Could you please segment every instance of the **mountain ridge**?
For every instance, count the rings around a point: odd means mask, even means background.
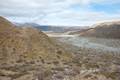
[[[49,31],[62,33],[63,32],[71,31],[75,30],[75,31],[82,28],[84,27],[83,26],[71,26],[67,27],[69,26],[61,26],[47,25],[40,25],[36,23],[22,23],[24,24],[20,23],[13,23],[16,25],[20,27],[22,26],[27,27],[25,26],[33,27],[39,29],[43,31]],[[84,26],[85,27],[89,27],[88,26]]]
[[[92,25],[95,27],[87,31],[80,33],[81,36],[94,37],[107,38],[120,38],[119,33],[120,35],[120,21],[116,21],[118,22],[114,21],[112,22],[108,22]]]

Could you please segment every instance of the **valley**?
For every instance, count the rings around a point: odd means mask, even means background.
[[[84,32],[83,31],[80,33],[81,32],[74,34],[67,34],[70,32],[62,33],[54,33],[52,32],[46,33],[48,36],[61,42],[63,47],[74,52],[75,58],[75,63],[79,64],[80,74],[76,76],[78,77],[71,79],[74,80],[119,80],[118,74],[119,75],[120,73],[119,68],[120,70],[120,63],[119,65],[120,57],[120,39],[118,38],[108,38],[102,37],[104,38],[98,37],[90,36],[92,37],[87,36],[79,35],[80,34]],[[63,44],[67,44],[67,47],[66,45],[64,46]],[[111,37],[113,36],[115,35],[111,35]],[[113,69],[114,67],[114,71]],[[118,30],[119,32],[119,29]],[[71,47],[73,48],[70,48]],[[85,78],[86,77],[88,78]]]
[[[104,33],[104,29],[100,28],[99,32],[96,31],[95,34],[100,34],[94,36],[93,32],[91,33],[91,29],[89,29],[80,31],[75,32],[76,31],[76,29],[62,32],[46,31],[41,31],[41,29],[36,28],[28,26],[21,27],[15,25],[6,19],[2,17],[0,17],[0,80],[120,80],[120,41],[119,36],[113,35],[107,35],[107,37],[101,33],[101,29]],[[94,32],[97,28],[91,28]],[[114,34],[114,30],[113,33],[110,30],[109,34]],[[115,29],[119,34],[119,28],[118,27],[118,31]],[[74,32],[76,33],[72,34],[69,34],[74,31]],[[107,30],[109,30],[109,27],[107,27]],[[92,34],[88,36],[87,34],[88,34]],[[85,35],[80,35],[83,34]]]
[[[62,33],[62,38],[60,33],[59,36],[57,36],[53,34],[51,34],[50,37],[54,38],[55,39],[56,39],[64,44],[70,44],[64,48],[68,48],[72,46],[76,47],[76,49],[72,48],[69,49],[74,49],[71,51],[74,51],[75,59],[75,64],[76,62],[78,66],[79,64],[79,68],[75,68],[78,69],[80,69],[80,74],[76,77],[71,80],[104,80],[102,79],[107,80],[119,80],[118,76],[120,73],[119,71],[120,67],[119,60],[120,62],[120,39],[112,39],[100,38],[90,37],[86,37],[75,35],[67,35],[67,36],[63,34]],[[48,37],[49,35],[50,33],[49,32]],[[102,71],[103,70],[105,71]]]
[[[120,80],[120,0],[0,0],[0,80]]]

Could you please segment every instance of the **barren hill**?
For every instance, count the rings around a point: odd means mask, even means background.
[[[14,28],[14,25],[10,22],[4,18],[0,16],[0,32],[6,31],[12,28]]]
[[[95,25],[94,26],[95,28],[89,30],[81,33],[80,35],[84,36],[95,37],[108,38],[120,38],[120,34],[119,36],[120,32],[120,22],[119,21],[115,22],[117,21],[113,22],[107,22]]]
[[[0,80],[6,80],[6,76],[7,78],[11,78],[13,80],[32,80],[33,76],[33,72],[37,74],[35,70],[37,70],[41,69],[41,71],[44,70],[50,69],[56,65],[61,65],[66,62],[71,61],[72,57],[70,53],[69,55],[68,52],[63,49],[63,48],[59,46],[45,34],[42,32],[36,29],[28,27],[24,28],[20,28],[16,27],[10,22],[4,18],[2,17],[0,17]],[[26,79],[24,79],[25,74],[26,75],[30,75],[31,79],[27,79],[25,76]],[[22,77],[22,79],[18,79],[21,77]],[[40,68],[43,67],[42,69]]]
[[[74,35],[79,34],[83,32],[85,32],[93,28],[88,28],[86,29],[78,29],[77,31],[73,31],[69,32],[69,35]]]

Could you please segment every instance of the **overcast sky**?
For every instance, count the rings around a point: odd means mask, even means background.
[[[91,25],[97,22],[105,21],[110,20],[119,20],[120,18],[120,0],[0,0],[0,15],[5,17],[14,22],[33,22],[46,25]]]

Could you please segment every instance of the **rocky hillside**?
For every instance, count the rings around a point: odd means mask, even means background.
[[[41,74],[45,70],[49,71],[50,70],[56,66],[63,66],[63,64],[71,61],[72,59],[72,55],[66,51],[56,43],[52,40],[46,35],[42,32],[36,29],[28,27],[24,28],[23,26],[22,28],[16,27],[10,22],[4,18],[2,17],[0,17],[0,80],[36,80],[33,75],[36,75],[37,77],[37,72],[41,72]],[[29,77],[28,79],[26,78]],[[38,79],[41,80],[43,79]],[[43,75],[42,77],[44,77]],[[49,73],[48,74],[49,76]]]
[[[120,38],[120,34],[119,36],[120,32],[120,22],[118,21],[116,22],[107,22],[95,25],[92,27],[96,27],[94,28],[84,32],[80,33],[80,35],[85,36],[94,37],[107,38]]]
[[[12,23],[0,16],[0,32],[6,31],[12,28],[14,28],[14,25]]]

